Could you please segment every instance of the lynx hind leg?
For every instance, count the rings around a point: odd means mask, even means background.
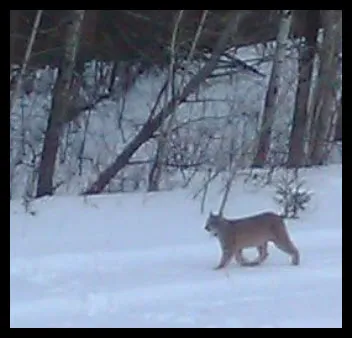
[[[258,250],[259,255],[256,260],[250,261],[243,257],[242,250],[238,250],[236,253],[236,260],[241,266],[246,267],[252,267],[257,266],[263,263],[264,261],[268,256],[268,252],[267,243],[257,247],[257,252]]]
[[[257,247],[257,248],[259,255],[258,260],[260,263],[260,264],[266,260],[269,254],[268,253],[268,244],[267,242],[262,245]]]
[[[260,264],[260,260],[257,258],[256,260],[252,261],[247,260],[243,255],[242,250],[237,250],[235,254],[236,261],[241,265],[239,266],[246,267],[252,267],[256,266]]]
[[[230,262],[232,258],[234,253],[232,252],[234,251],[229,248],[226,248],[222,250],[222,255],[221,259],[219,263],[214,269],[214,270],[218,270],[226,267]]]
[[[277,248],[286,253],[292,257],[291,264],[296,266],[300,264],[300,255],[298,250],[291,241],[287,242],[285,242],[276,239],[274,242]]]

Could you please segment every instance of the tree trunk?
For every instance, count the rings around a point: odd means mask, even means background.
[[[176,102],[174,111],[171,114],[167,124],[165,119],[163,119],[165,124],[161,126],[161,132],[157,142],[156,156],[148,177],[148,191],[150,192],[159,190],[159,186],[162,174],[162,169],[163,167],[162,162],[166,157],[168,141],[168,137],[175,118],[176,112],[177,102]],[[170,47],[171,55],[170,63],[168,73],[167,85],[165,93],[165,103],[167,104],[169,97],[168,97],[171,90],[171,99],[176,95],[175,90],[175,79],[176,45],[177,36],[179,28],[180,23],[183,16],[184,10],[180,10],[178,15],[176,19],[172,35],[171,43]]]
[[[342,141],[342,93],[341,95],[338,106],[338,112],[337,123],[336,127],[335,136],[334,140],[337,141]]]
[[[190,94],[197,90],[199,86],[212,72],[216,66],[221,55],[225,51],[228,41],[232,34],[236,33],[240,21],[243,17],[243,13],[237,14],[233,12],[215,47],[212,55],[210,59],[188,83],[186,84],[181,93],[172,98],[161,110],[156,116],[149,119],[144,125],[135,137],[117,157],[115,161],[104,171],[100,175],[96,181],[83,193],[86,194],[96,194],[100,193],[115,175],[126,166],[133,155],[140,147],[143,144],[149,140],[162,124],[174,111],[176,105],[184,102]]]
[[[316,44],[318,29],[318,18],[316,18],[316,12],[307,11],[307,16],[304,23],[304,32],[306,40],[304,45],[299,47],[299,58],[298,62],[299,74],[298,83],[295,101],[295,106],[291,132],[289,146],[289,150],[287,166],[291,168],[297,168],[305,165],[306,160],[305,151],[306,134],[308,121],[308,105],[314,67],[314,59],[316,51]]]
[[[279,83],[282,71],[282,65],[284,61],[286,45],[291,27],[292,17],[292,10],[283,10],[281,16],[278,33],[276,41],[277,44],[273,64],[272,71],[266,96],[262,123],[259,138],[258,148],[253,163],[253,167],[263,167],[266,162],[270,147],[272,127],[272,124],[274,120],[275,112],[277,109],[278,103]]]
[[[20,12],[19,10],[10,10],[10,68],[12,64],[16,62],[15,54],[16,50],[15,48],[16,46],[16,34],[19,30]]]
[[[34,21],[32,30],[31,34],[26,50],[19,77],[18,76],[17,82],[13,91],[12,94],[10,102],[10,114],[11,114],[15,105],[15,103],[19,95],[21,87],[26,70],[32,51],[34,43],[40,23],[43,11],[44,10],[38,10]],[[11,43],[11,48],[14,49],[14,46],[15,40],[13,40],[13,46]],[[17,15],[17,14],[13,15],[16,19]],[[14,30],[17,27],[13,27]],[[15,21],[14,25],[17,24]],[[11,52],[14,53],[14,50]],[[10,61],[11,63],[11,58]]]
[[[72,10],[70,13],[70,21],[67,25],[67,31],[64,54],[62,63],[59,68],[57,78],[54,89],[51,109],[45,134],[44,142],[39,169],[39,173],[37,191],[37,197],[41,197],[45,195],[53,195],[53,178],[55,170],[55,163],[60,140],[61,133],[70,99],[70,89],[79,43],[81,28],[85,10]]]
[[[324,27],[323,41],[320,56],[320,68],[316,95],[314,105],[314,114],[315,118],[312,122],[312,127],[310,161],[310,165],[323,165],[327,158],[329,150],[329,136],[335,134],[336,124],[336,110],[333,106],[336,98],[336,89],[338,81],[337,73],[338,65],[338,55],[340,43],[342,36],[342,13],[338,10],[321,10],[323,29]]]
[[[156,156],[148,177],[148,191],[158,191],[162,174],[163,164],[162,162],[166,160],[168,147],[168,140],[171,129],[174,124],[174,120],[176,115],[176,110],[171,115],[165,127],[161,132],[157,144]],[[174,27],[171,45],[171,60],[169,70],[168,87],[171,87],[171,96],[175,95],[175,79],[176,38],[179,25],[184,12],[184,10],[180,10]],[[208,10],[204,10],[194,38],[192,44],[189,54],[187,58],[186,64],[191,64],[195,50],[205,23],[206,18],[208,14]],[[165,94],[166,99],[169,91],[167,87]]]

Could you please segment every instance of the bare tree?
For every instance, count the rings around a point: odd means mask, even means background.
[[[53,194],[53,178],[55,170],[55,165],[58,148],[63,125],[70,99],[70,90],[75,63],[76,58],[79,46],[79,42],[81,33],[81,28],[85,13],[85,10],[73,10],[69,12],[70,20],[67,25],[67,31],[63,59],[58,71],[58,74],[54,89],[51,110],[49,117],[45,134],[44,142],[39,169],[39,173],[37,191],[37,197]]]
[[[253,163],[253,167],[264,167],[270,147],[271,132],[272,130],[271,126],[274,120],[274,116],[277,109],[280,80],[282,73],[282,66],[284,61],[286,48],[292,21],[292,10],[282,10],[276,42],[276,49],[268,88],[266,96],[261,129],[259,139],[259,143]]]
[[[165,162],[165,156],[168,150],[168,142],[169,136],[175,121],[177,104],[176,102],[175,110],[161,128],[160,136],[158,140],[155,160],[150,171],[148,181],[148,191],[158,191],[162,172],[162,162]],[[166,102],[169,100],[168,96],[171,92],[171,97],[175,96],[175,90],[176,56],[177,52],[176,43],[177,34],[179,29],[180,23],[184,13],[184,10],[180,10],[178,14],[172,36],[171,47],[170,45],[171,57],[169,69],[167,88],[166,87],[165,94]],[[189,53],[186,62],[186,66],[192,62],[192,58],[194,53],[204,25],[208,10],[204,10]]]
[[[12,113],[15,103],[19,95],[19,94],[23,80],[32,51],[34,43],[40,23],[43,11],[44,10],[38,10],[35,18],[32,30],[30,37],[25,54],[21,69],[19,76],[17,79],[17,82],[13,91],[10,102],[10,114]]]
[[[176,113],[177,103],[176,103],[173,111],[170,115],[168,119],[168,123],[161,126],[161,130],[160,135],[157,141],[157,147],[155,159],[148,177],[148,191],[155,191],[159,190],[159,185],[162,172],[162,166],[161,162],[164,160],[167,146],[168,135],[174,120]],[[173,98],[175,94],[175,73],[176,43],[177,35],[184,11],[185,10],[180,10],[177,16],[172,35],[170,50],[171,55],[166,88],[165,92],[165,102],[169,101],[169,95],[171,90],[171,97]]]
[[[235,178],[236,174],[236,165],[233,160],[232,162],[230,159],[229,168],[229,174],[227,179],[225,185],[224,193],[221,201],[218,214],[222,216],[231,190],[232,184]]]
[[[342,95],[341,93],[340,99],[338,103],[338,115],[336,127],[335,136],[335,141],[342,141]]]
[[[299,167],[305,165],[305,143],[308,120],[308,105],[312,83],[312,79],[314,67],[314,59],[316,52],[317,35],[319,27],[319,13],[308,10],[304,23],[305,41],[300,43],[298,47],[298,71],[299,73],[295,104],[294,113],[290,138],[289,147],[288,161],[287,163],[288,167]]]
[[[97,180],[85,191],[85,194],[96,194],[100,193],[114,176],[127,165],[130,159],[140,146],[149,140],[160,127],[162,124],[174,111],[176,104],[180,104],[186,101],[189,96],[196,91],[199,86],[212,72],[215,68],[221,55],[226,49],[231,35],[236,34],[240,20],[242,20],[244,12],[240,12],[232,11],[228,21],[218,40],[211,57],[204,65],[174,97],[162,108],[158,114],[149,118],[138,133],[118,156],[114,162],[103,172],[99,176]]]
[[[319,76],[317,82],[317,86],[314,105],[313,106],[313,118],[311,127],[310,144],[310,165],[321,165],[325,163],[329,150],[329,134],[335,134],[337,115],[337,111],[334,107],[334,102],[336,102],[336,87],[338,83],[338,54],[342,36],[342,10],[322,10],[321,13],[323,29],[323,41],[320,53]]]

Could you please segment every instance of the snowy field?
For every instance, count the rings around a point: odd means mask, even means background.
[[[10,212],[10,252],[11,258],[10,273],[11,295],[10,326],[15,327],[177,327],[235,328],[342,327],[342,178],[340,164],[307,172],[308,186],[315,193],[309,209],[302,214],[300,220],[288,221],[288,228],[301,254],[301,266],[291,266],[289,257],[271,245],[269,258],[262,266],[254,268],[242,268],[232,263],[226,271],[214,271],[213,267],[218,263],[220,252],[217,242],[203,230],[207,212],[218,207],[220,200],[216,188],[212,190],[206,204],[206,213],[200,214],[200,202],[191,198],[193,191],[177,191],[154,194],[131,194],[98,196],[85,199],[81,197],[66,197],[44,198],[33,203],[30,207],[35,216],[24,212],[21,201],[11,201]],[[258,190],[238,182],[234,187],[225,214],[230,217],[239,217],[265,210],[279,210],[272,199],[273,188]],[[244,252],[249,257],[255,252],[250,249]]]

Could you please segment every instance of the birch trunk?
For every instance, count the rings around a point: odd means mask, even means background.
[[[162,173],[162,163],[166,157],[168,138],[170,131],[174,121],[176,112],[177,103],[176,101],[175,106],[173,111],[168,119],[168,123],[161,126],[161,131],[160,136],[157,141],[157,147],[155,159],[148,177],[148,192],[158,191]],[[171,54],[168,77],[167,86],[165,93],[165,103],[167,103],[169,99],[169,94],[171,91],[171,99],[176,95],[175,90],[175,75],[176,41],[180,23],[183,16],[184,10],[180,10],[175,23],[172,36],[170,50],[171,50]]]
[[[15,103],[19,95],[23,80],[26,70],[32,51],[34,43],[40,23],[42,15],[43,10],[38,10],[35,18],[31,34],[26,50],[19,77],[16,84],[11,96],[10,103],[10,114],[12,113]],[[12,44],[11,43],[12,53],[14,53],[14,41],[12,46]],[[15,17],[16,19],[16,14]]]
[[[163,165],[167,157],[168,143],[171,129],[175,122],[177,103],[176,103],[174,112],[173,112],[164,125],[158,139],[156,155],[155,159],[148,177],[148,191],[158,191],[160,182],[161,180]],[[165,93],[166,103],[168,100],[168,95],[171,91],[171,97],[175,96],[175,76],[176,48],[176,40],[177,34],[184,10],[181,10],[176,20],[175,27],[174,27],[171,45],[171,60],[169,70],[168,87]],[[186,63],[190,64],[192,60],[194,52],[203,29],[208,12],[208,10],[204,10],[194,38],[192,44]]]
[[[275,53],[271,75],[265,100],[264,110],[257,151],[253,163],[253,167],[263,167],[266,162],[270,148],[272,126],[277,108],[278,104],[278,99],[280,80],[282,73],[282,66],[284,61],[287,42],[291,28],[292,18],[292,10],[282,10],[276,42],[277,43]]]

